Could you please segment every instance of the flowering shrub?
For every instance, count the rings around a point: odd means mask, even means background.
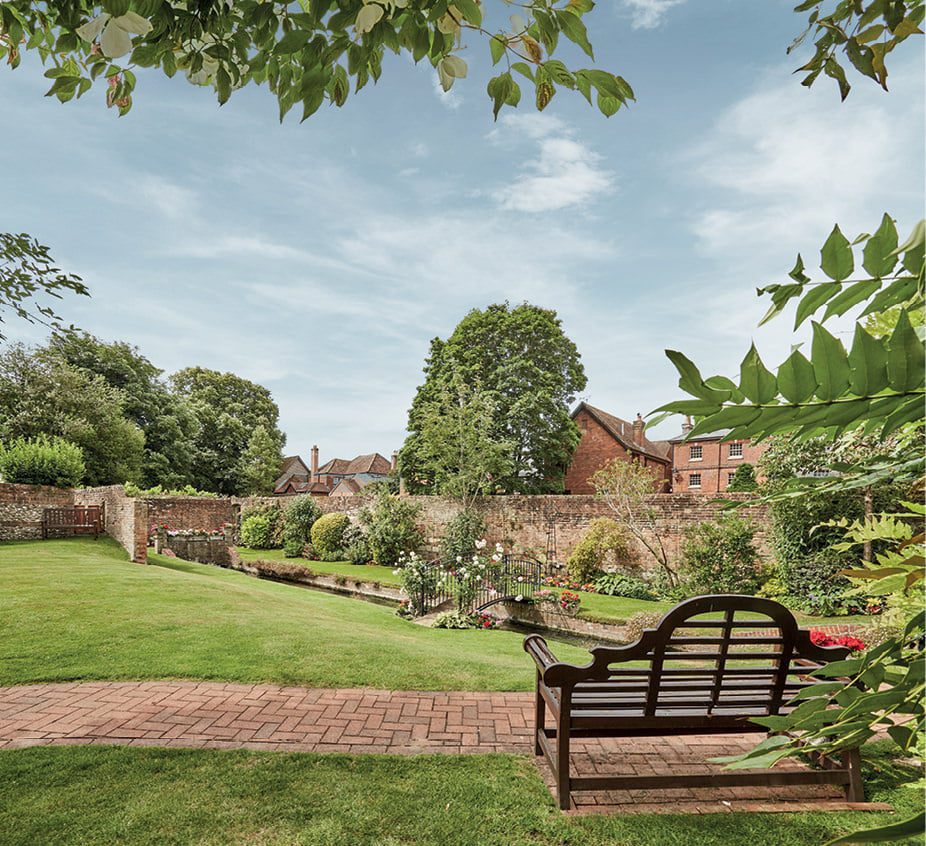
[[[569,614],[577,614],[581,601],[581,597],[572,591],[564,590],[559,597],[559,605],[563,612]]]
[[[488,615],[481,613],[466,614],[458,611],[441,613],[434,621],[432,628],[459,629],[489,629],[497,627],[495,619]]]
[[[863,651],[866,647],[865,642],[856,636],[850,635],[830,635],[821,630],[816,630],[812,629],[810,633],[811,640],[815,645],[823,647],[838,646],[842,646],[847,648],[854,652]]]
[[[592,593],[597,592],[596,584],[591,582],[581,582],[571,578],[567,574],[547,576],[543,580],[544,584],[551,587],[564,588],[573,591],[580,591]]]
[[[416,552],[399,555],[398,566],[393,572],[401,577],[403,590],[408,598],[398,610],[399,616],[410,617],[421,616],[427,612],[429,605],[429,600],[435,596],[440,576],[440,570],[418,556]]]

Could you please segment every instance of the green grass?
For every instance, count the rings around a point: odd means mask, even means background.
[[[456,631],[428,629],[397,618],[391,608],[359,600],[254,578],[235,571],[153,555],[149,567],[130,563],[121,548],[109,538],[0,543],[0,684],[89,679],[110,680],[179,678],[342,687],[363,686],[394,689],[487,690],[526,690],[533,684],[533,666],[521,647],[522,635],[508,631]],[[587,652],[569,644],[553,646],[564,660],[587,660]]]
[[[291,563],[302,564],[314,572],[321,574],[342,575],[352,580],[359,580],[367,582],[378,582],[384,585],[395,586],[401,586],[401,581],[399,575],[395,574],[393,568],[371,564],[365,565],[354,565],[349,562],[333,562],[311,561],[301,558],[285,558],[281,549],[261,550],[251,549],[244,547],[236,547],[240,557],[245,561],[262,559],[267,560],[284,560]]]
[[[851,813],[648,815],[569,817],[559,814],[531,761],[519,756],[355,756],[233,751],[204,751],[114,747],[47,747],[0,751],[0,846],[67,846],[101,844],[176,846],[183,844],[258,844],[262,846],[407,846],[683,846],[818,846],[838,834],[911,815],[921,804],[919,791],[898,786],[917,777],[881,756],[867,765],[869,799],[890,802],[899,813]]]

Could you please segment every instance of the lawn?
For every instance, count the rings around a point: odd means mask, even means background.
[[[302,564],[311,570],[320,574],[343,575],[352,580],[373,581],[386,585],[401,586],[400,576],[395,573],[393,568],[371,564],[365,565],[354,565],[347,561],[334,562],[311,561],[301,558],[285,558],[282,549],[258,550],[245,547],[236,547],[241,559],[246,561],[262,559],[267,560],[284,560],[291,563]]]
[[[533,684],[533,665],[521,649],[522,635],[508,631],[455,631],[428,629],[397,618],[391,608],[313,590],[257,579],[232,570],[151,555],[149,567],[130,563],[122,549],[111,539],[76,538],[53,541],[6,542],[0,547],[0,684],[89,679],[150,679],[179,678],[342,687],[361,686],[398,689],[485,690],[526,690]],[[588,654],[574,646],[558,643],[554,647],[564,660],[586,660]]]
[[[329,846],[404,846],[516,846],[819,846],[835,835],[902,817],[880,813],[838,813],[585,816],[560,815],[529,758],[516,756],[351,756],[215,750],[204,751],[114,747],[47,747],[0,751],[0,846],[70,846],[74,844],[237,844]],[[890,802],[902,815],[910,816],[921,804],[919,791],[899,786],[916,778],[916,774],[880,756],[867,762],[867,787],[871,800]]]

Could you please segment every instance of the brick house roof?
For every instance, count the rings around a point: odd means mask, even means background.
[[[634,438],[634,428],[632,423],[612,415],[585,402],[581,402],[570,416],[574,419],[583,409],[589,414],[628,451],[642,453],[651,458],[667,464],[671,464],[671,444],[667,441],[654,442],[643,436],[642,441],[638,443]]]
[[[379,453],[373,453],[355,457],[349,461],[337,458],[329,460],[317,470],[319,475],[337,475],[352,476],[361,474],[388,475],[391,470],[391,462]]]

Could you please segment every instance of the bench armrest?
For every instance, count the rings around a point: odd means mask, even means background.
[[[551,666],[558,663],[556,658],[550,650],[544,638],[537,634],[533,634],[526,637],[523,644],[523,648],[534,660],[541,675]]]

